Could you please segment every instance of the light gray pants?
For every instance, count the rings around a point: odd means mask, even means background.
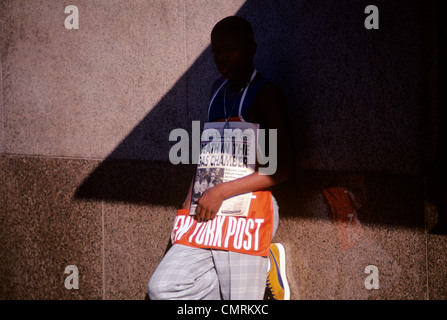
[[[170,299],[181,300],[261,300],[264,296],[268,266],[268,258],[234,252],[196,248],[175,244],[170,249],[159,264],[148,283],[147,289],[150,300],[166,300]],[[279,222],[278,205],[273,197],[274,217],[273,237],[276,232]]]

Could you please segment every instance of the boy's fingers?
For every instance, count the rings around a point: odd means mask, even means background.
[[[201,212],[202,213],[201,207],[199,204],[196,208],[196,216],[197,220],[201,220],[202,218]]]
[[[205,217],[205,221],[207,221],[213,219],[213,212],[210,208],[210,210],[207,210],[207,213]]]
[[[206,222],[207,221],[209,220],[209,209],[205,208],[203,208],[201,212],[201,216],[202,220]]]
[[[198,220],[201,220],[206,221],[214,219],[215,215],[213,210],[204,208],[200,206],[198,206],[196,210],[196,216]]]
[[[199,204],[197,207],[196,212],[196,216],[199,221],[203,221],[201,220],[207,221],[209,218],[209,214],[207,209],[203,207]]]

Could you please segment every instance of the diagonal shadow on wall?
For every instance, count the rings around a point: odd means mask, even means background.
[[[251,21],[255,30],[259,49],[256,62],[259,71],[283,89],[287,99],[297,154],[297,174],[295,179],[274,189],[284,216],[316,216],[313,207],[322,187],[344,186],[356,193],[369,208],[361,221],[421,227],[424,223],[423,208],[422,154],[421,145],[424,135],[419,124],[422,112],[420,84],[424,75],[421,71],[423,58],[419,47],[434,45],[425,42],[421,19],[415,19],[420,7],[418,1],[395,2],[377,1],[377,5],[381,10],[381,30],[366,30],[364,25],[366,1],[303,1],[283,2],[279,5],[271,1],[248,0],[237,13]],[[192,119],[206,122],[206,110],[210,84],[216,76],[208,47],[164,97],[114,150],[82,183],[75,194],[75,198],[148,204],[178,205],[183,201],[194,171],[194,165],[172,165],[168,160],[169,149],[173,144],[168,138],[171,130],[178,128],[190,129]],[[162,150],[163,156],[156,158],[153,150]]]

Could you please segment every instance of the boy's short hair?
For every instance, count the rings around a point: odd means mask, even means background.
[[[216,24],[212,30],[211,35],[211,40],[215,35],[225,33],[237,36],[245,44],[250,44],[255,41],[254,36],[254,32],[250,22],[245,19],[241,17],[235,16],[230,16],[221,20]]]

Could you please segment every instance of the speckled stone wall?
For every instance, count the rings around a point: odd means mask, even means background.
[[[217,77],[209,50],[209,32],[217,21],[228,15],[238,14],[252,21],[259,48],[256,63],[260,72],[282,87],[287,97],[297,152],[297,178],[275,188],[282,219],[275,240],[284,244],[288,255],[287,268],[293,299],[446,299],[447,293],[445,262],[447,238],[425,233],[439,218],[431,182],[439,173],[438,46],[439,36],[435,1],[303,1],[225,0],[101,1],[14,0],[0,2],[0,215],[0,299],[145,299],[146,283],[166,249],[176,206],[182,201],[195,168],[191,165],[174,166],[168,162],[170,130],[191,127],[191,120],[205,121],[211,81]],[[344,236],[320,190],[336,186],[350,189],[359,203],[355,242],[347,249],[342,247]],[[367,30],[364,25],[366,5],[373,4],[379,8],[379,30]],[[79,289],[66,289],[64,267],[75,264],[79,270]],[[376,265],[380,273],[380,289],[365,288],[366,266]],[[68,4],[79,8],[79,29],[67,30],[64,25]]]

